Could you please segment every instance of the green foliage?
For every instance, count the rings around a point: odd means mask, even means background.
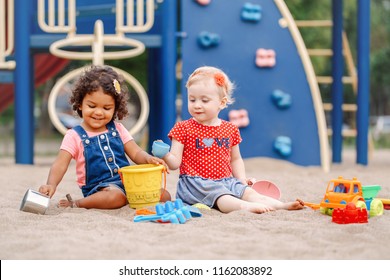
[[[385,149],[383,148],[389,149],[390,147],[390,135],[381,135],[374,144],[376,149]]]
[[[148,59],[147,52],[144,52],[144,53],[136,57],[130,58],[131,59],[121,60],[107,61],[106,64],[119,68],[129,73],[130,74],[141,83],[143,87],[147,88],[147,77]]]
[[[390,63],[390,1],[385,1],[376,0],[372,2],[372,11],[371,54],[371,88],[371,115],[390,115],[390,78],[388,74]]]
[[[371,67],[370,77],[371,89],[371,108],[370,106],[371,115],[390,115],[390,77],[387,73],[390,65],[390,0],[371,0],[371,11],[370,15],[371,33],[370,49]],[[332,0],[285,0],[286,5],[288,6],[295,20],[332,20]],[[343,1],[343,27],[347,36],[356,67],[357,48],[358,8],[358,1]],[[331,28],[327,27],[318,27],[316,28],[301,28],[300,31],[307,48],[312,49],[318,48],[322,49],[331,47],[332,37]],[[312,57],[312,63],[317,76],[327,76],[331,75],[331,60],[323,57]],[[350,86],[344,86],[344,103],[356,103],[356,95]],[[331,85],[320,85],[323,102],[330,102],[331,98]],[[347,68],[345,65],[345,75],[348,75]]]
[[[3,126],[10,123],[13,120],[14,116],[14,108],[13,104],[7,108],[2,112],[1,111],[0,118],[0,125]]]
[[[331,19],[331,0],[315,0],[317,1],[309,0],[284,0],[289,9],[295,19],[305,19],[310,20]]]

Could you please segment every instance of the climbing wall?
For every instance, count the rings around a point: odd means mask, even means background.
[[[190,1],[182,1],[182,31],[184,35],[182,42],[182,65],[183,119],[188,118],[185,82],[194,69],[200,66],[208,65],[222,68],[236,85],[236,89],[234,93],[235,103],[222,111],[219,117],[235,122],[240,128],[243,141],[240,146],[243,157],[269,157],[287,160],[300,165],[324,165],[324,161],[321,157],[321,149],[327,151],[326,147],[320,147],[318,119],[313,103],[313,93],[308,81],[307,75],[290,29],[286,25],[276,1],[266,0],[252,0],[251,2],[238,0],[221,0],[201,1],[194,0]]]

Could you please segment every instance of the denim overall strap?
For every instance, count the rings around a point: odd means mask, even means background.
[[[121,167],[130,165],[126,157],[123,143],[120,137],[119,133],[116,129],[114,122],[110,122],[107,126],[108,131],[93,137],[89,137],[85,130],[80,125],[73,128],[81,138],[84,147],[84,151],[86,174],[86,186],[83,186],[82,190],[84,195],[94,188],[95,186],[117,181],[120,181],[120,177],[118,172]]]

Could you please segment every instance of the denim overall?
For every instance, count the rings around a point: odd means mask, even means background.
[[[113,184],[124,192],[125,192],[123,184],[121,180],[118,172],[121,167],[131,165],[126,157],[122,141],[113,121],[111,121],[107,126],[108,132],[89,138],[85,130],[80,125],[73,128],[81,138],[84,147],[84,151],[86,174],[86,185],[81,188],[84,197],[91,195],[103,188],[108,187],[109,184]]]

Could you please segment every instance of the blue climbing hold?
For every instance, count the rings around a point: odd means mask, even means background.
[[[292,100],[291,95],[281,90],[275,89],[277,90],[274,90],[271,96],[272,102],[280,109],[285,109],[289,108],[292,104]]]
[[[260,20],[262,17],[262,9],[260,5],[254,4],[248,2],[243,5],[241,13],[241,17],[243,21],[256,22],[260,21]]]
[[[278,136],[275,140],[273,146],[274,150],[281,156],[283,157],[287,157],[291,155],[292,151],[292,141],[290,137],[284,136]]]
[[[201,47],[205,48],[209,48],[214,47],[219,45],[220,41],[221,40],[219,35],[215,33],[211,33],[206,31],[202,31],[198,36],[198,42]]]

